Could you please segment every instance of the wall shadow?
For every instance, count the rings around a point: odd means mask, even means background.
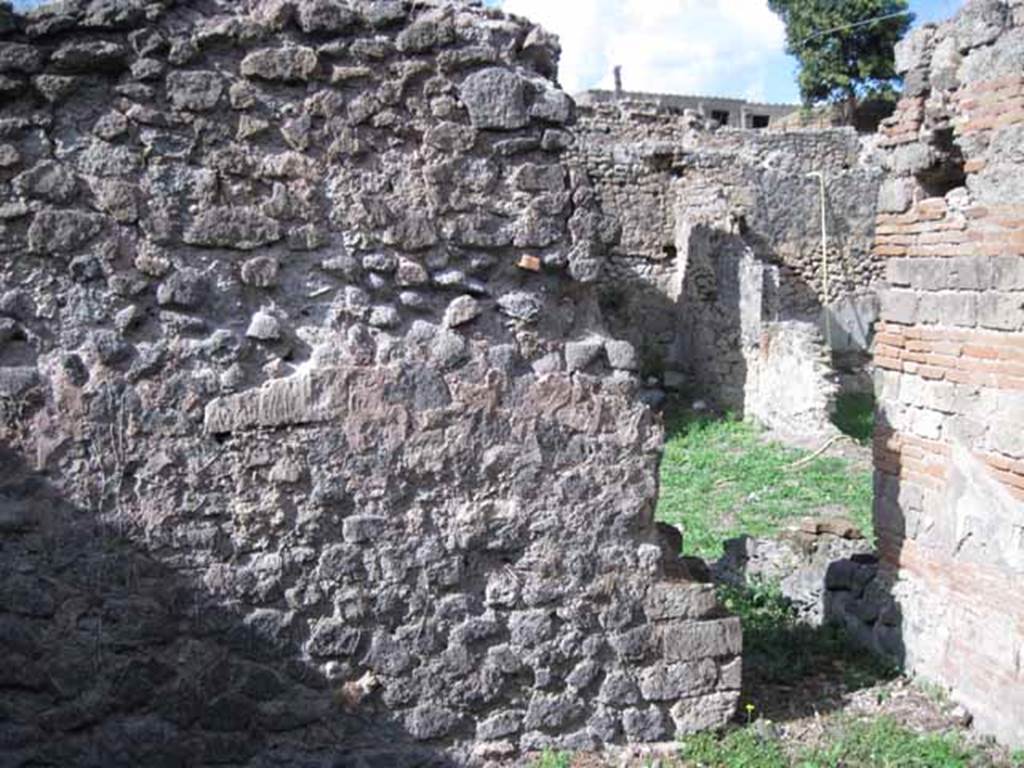
[[[865,610],[871,602],[877,559],[869,555],[857,555],[829,563],[821,588],[826,618],[823,624],[813,624],[801,619],[790,601],[769,584],[755,580],[744,586],[719,585],[725,604],[740,615],[744,631],[744,669],[743,700],[755,706],[756,717],[783,723],[838,711],[846,707],[852,694],[892,680],[899,676],[899,663],[891,656],[882,654],[865,642],[860,621],[848,621],[847,617],[867,617]],[[889,608],[882,619],[872,618],[889,624],[893,612]]]
[[[32,471],[17,452],[0,444],[0,670],[0,766],[172,767],[224,765],[355,768],[395,766],[439,768],[455,764],[439,749],[419,741],[392,721],[377,704],[368,682],[330,681],[303,658],[287,612],[265,610],[243,616],[239,607],[211,596],[185,562],[170,566],[131,533],[102,524],[91,511],[69,504],[48,477]]]
[[[679,358],[685,362],[686,371],[695,391],[715,402],[720,407],[743,415],[748,372],[747,351],[758,342],[761,323],[765,319],[764,294],[764,275],[754,258],[749,245],[740,234],[703,225],[682,227],[678,235],[680,252],[685,255],[685,270],[680,298]]]
[[[896,432],[887,415],[883,401],[876,404],[872,445],[874,474],[873,481],[873,514],[875,553],[874,561],[868,564],[840,561],[829,566],[828,578],[833,586],[826,594],[828,600],[827,615],[844,628],[854,641],[901,669],[906,665],[907,651],[903,635],[904,615],[898,596],[894,593],[903,542],[907,532],[907,521],[903,506],[903,497],[900,474],[902,460],[899,453],[892,451],[887,443]]]
[[[826,565],[822,582],[816,586],[822,595],[824,623],[821,627],[802,623],[752,590],[746,601],[767,600],[770,609],[753,610],[754,620],[745,622],[745,693],[766,703],[763,715],[778,721],[793,720],[843,707],[845,695],[897,677],[906,666],[906,649],[903,636],[904,615],[898,599],[893,592],[895,573],[890,564],[897,562],[906,524],[900,504],[900,477],[883,470],[892,467],[891,457],[878,453],[892,430],[881,407],[876,414],[875,440],[876,460],[874,510],[876,551],[837,558]]]

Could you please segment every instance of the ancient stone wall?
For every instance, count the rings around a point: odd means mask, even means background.
[[[951,22],[914,31],[898,48],[899,69],[906,75],[906,89],[895,116],[882,127],[882,142],[890,175],[881,192],[875,253],[887,259],[887,283],[875,353],[880,401],[876,448],[876,523],[884,572],[892,583],[895,611],[866,614],[863,630],[878,647],[906,661],[908,668],[949,686],[983,729],[1020,746],[1024,739],[1024,525],[1024,169],[1024,2],[972,0]]]
[[[877,310],[874,286],[881,276],[881,266],[870,253],[880,172],[871,161],[870,143],[866,148],[852,130],[790,131],[708,130],[698,114],[672,115],[651,104],[625,101],[581,108],[577,142],[570,152],[571,161],[586,172],[606,217],[618,225],[602,232],[611,254],[603,298],[615,332],[629,338],[640,349],[646,370],[682,372],[700,393],[773,426],[811,433],[825,423],[837,383],[834,367],[821,342],[827,324],[834,351],[852,353],[854,370],[862,363]],[[827,282],[821,253],[820,194],[815,172],[825,173],[829,248]],[[779,399],[774,385],[779,375],[787,376],[794,398],[788,403]]]
[[[626,101],[633,101],[655,106],[661,111],[681,115],[687,112],[696,112],[706,119],[719,126],[752,129],[764,129],[800,112],[800,106],[795,104],[765,103],[751,102],[744,99],[688,95],[591,89],[573,95],[577,105],[583,107]]]
[[[653,521],[662,430],[636,396],[636,350],[606,333],[595,291],[608,243],[592,193],[563,161],[573,104],[552,82],[558,47],[542,30],[498,12],[460,3],[340,0],[80,0],[49,6],[23,17],[0,11],[0,659],[0,763],[7,765],[413,765],[494,761],[529,749],[662,739],[729,720],[740,689],[739,622],[720,613],[710,586],[678,580],[677,552],[663,553]]]

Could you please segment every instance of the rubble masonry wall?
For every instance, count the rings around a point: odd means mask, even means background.
[[[594,288],[607,259],[592,193],[562,159],[573,117],[572,101],[553,84],[558,44],[524,20],[464,3],[312,0],[84,0],[47,6],[22,17],[0,10],[0,709],[0,763],[7,765],[413,765],[496,761],[529,749],[657,740],[728,721],[740,690],[740,623],[720,612],[710,586],[673,580],[653,523],[662,428],[637,398],[637,352],[607,333]]]
[[[578,140],[569,153],[570,161],[589,176],[609,226],[601,233],[611,254],[601,299],[612,329],[638,347],[645,371],[684,374],[692,390],[775,428],[807,437],[824,429],[837,389],[858,386],[854,376],[841,381],[840,367],[859,373],[867,356],[883,265],[871,253],[877,191],[881,176],[870,147],[850,129],[785,131],[708,130],[698,116],[667,113],[648,103],[624,101],[580,108]],[[819,181],[811,173],[825,174],[829,255],[827,300],[822,259]],[[826,312],[835,362],[823,346]],[[789,397],[779,397],[779,382],[786,381]]]

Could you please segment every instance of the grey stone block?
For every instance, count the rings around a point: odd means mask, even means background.
[[[225,89],[224,81],[221,75],[215,72],[194,70],[186,72],[171,72],[167,78],[167,93],[172,105],[175,109],[194,111],[208,111],[216,107]]]
[[[533,118],[559,124],[564,124],[570,122],[573,116],[573,101],[566,93],[550,88],[546,88],[536,95],[529,109],[529,115]]]
[[[342,620],[334,619],[325,619],[315,625],[306,646],[307,650],[312,656],[334,658],[350,656],[356,652],[362,634],[359,629]]]
[[[979,295],[977,301],[977,321],[980,326],[996,330],[1015,331],[1024,328],[1024,291],[1012,293],[995,291],[987,291]]]
[[[525,84],[516,73],[504,68],[492,67],[477,72],[469,76],[462,84],[460,90],[460,97],[468,110],[473,125],[482,129],[511,130],[525,126],[529,121],[525,99]]]
[[[927,64],[934,34],[934,30],[929,27],[923,27],[914,30],[895,46],[895,65],[897,73],[904,74],[915,69],[923,68]]]
[[[517,645],[529,647],[537,645],[551,638],[554,631],[554,626],[551,614],[549,610],[537,609],[539,610],[521,611],[514,612],[509,616],[508,623],[511,642]]]
[[[613,369],[629,371],[639,371],[639,357],[634,346],[627,341],[617,340],[612,340],[605,341],[605,350],[609,363]]]
[[[289,47],[260,49],[250,53],[242,60],[239,71],[245,76],[273,81],[298,82],[311,80],[320,62],[315,51],[311,48],[303,46],[287,46]]]
[[[29,228],[28,235],[29,248],[34,252],[46,255],[65,256],[79,250],[91,242],[102,230],[105,217],[73,210],[55,210],[45,209],[36,214]]]
[[[478,301],[470,296],[460,296],[453,300],[446,309],[443,322],[447,327],[452,328],[467,324],[481,315],[482,309]]]
[[[1020,255],[995,257],[991,262],[992,274],[991,282],[983,287],[990,287],[1005,291],[1024,290],[1024,256]]]
[[[888,283],[893,286],[907,288],[911,287],[913,276],[913,260],[902,258],[891,258],[886,261],[886,278]]]
[[[400,33],[396,41],[396,46],[399,51],[406,52],[420,53],[449,44],[455,39],[455,30],[451,18],[442,11],[421,16],[417,21],[406,28]]]
[[[950,277],[948,287],[963,290],[985,290],[992,287],[994,266],[992,259],[985,257],[969,257],[956,257],[951,260],[948,268]]]
[[[357,18],[356,13],[336,0],[301,0],[298,5],[297,12],[297,19],[300,29],[307,34],[335,34],[349,29],[355,23]]]
[[[278,222],[255,208],[223,206],[201,211],[187,228],[183,236],[184,241],[189,244],[206,247],[251,250],[280,240],[283,236]]]
[[[565,343],[564,352],[567,370],[571,372],[582,371],[596,361],[604,348],[603,342],[599,339],[591,339],[582,341]]]
[[[668,619],[697,619],[706,617],[719,608],[714,586],[710,584],[697,584],[685,582],[656,582],[649,589],[644,602],[644,610],[649,619],[656,621]]]
[[[725,618],[725,619],[694,621],[674,621],[659,623],[655,630],[662,656],[668,661],[689,661],[705,658],[739,655],[742,650],[742,632],[739,618]]]
[[[379,537],[386,527],[386,521],[383,517],[370,515],[355,515],[344,519],[343,524],[343,535],[346,542],[353,543],[365,543],[374,541]]]
[[[577,717],[583,710],[582,702],[571,693],[554,694],[535,692],[530,700],[521,726],[528,731],[537,729],[552,730],[557,729]]]
[[[458,714],[447,708],[433,704],[424,704],[408,712],[404,719],[406,728],[413,738],[426,741],[439,738],[447,734],[456,727],[460,719]]]
[[[638,686],[636,682],[628,673],[620,671],[613,671],[606,675],[598,694],[599,701],[616,706],[624,706],[633,704],[638,702],[640,697]]]
[[[272,341],[281,338],[281,325],[279,320],[274,316],[264,312],[257,312],[252,318],[246,332],[246,337],[262,341]]]
[[[497,712],[486,719],[481,721],[477,724],[476,733],[477,738],[489,741],[513,735],[519,732],[526,712],[520,709],[510,709]]]
[[[942,290],[948,288],[950,283],[949,270],[950,263],[948,259],[942,258],[910,258],[911,284],[913,288],[918,290],[933,291]]]
[[[671,707],[670,714],[677,735],[684,735],[723,727],[731,720],[736,711],[738,700],[738,694],[734,692],[727,692],[684,698]]]
[[[919,302],[919,295],[913,291],[903,290],[884,290],[881,294],[880,300],[881,310],[881,318],[894,323],[909,324],[916,322]]]
[[[536,322],[540,315],[543,305],[543,299],[534,293],[522,291],[513,291],[499,297],[497,303],[501,312],[514,319],[529,323]]]
[[[648,701],[673,702],[684,696],[709,692],[715,689],[718,679],[719,672],[717,664],[712,659],[704,659],[699,661],[670,664],[666,663],[656,665],[641,672],[639,682],[641,695]]]
[[[914,183],[911,179],[895,178],[883,180],[879,190],[878,207],[880,213],[902,213],[908,210],[913,201]]]
[[[628,631],[609,635],[608,643],[619,658],[625,660],[638,660],[643,658],[655,649],[655,638],[650,626],[641,626]]]
[[[632,743],[643,742],[656,742],[667,736],[666,717],[659,707],[651,706],[645,709],[630,708],[624,711],[622,717],[623,730],[628,741]]]
[[[936,293],[921,293],[918,307],[917,318],[920,322],[971,327],[977,325],[977,308],[978,294],[971,292],[960,292],[944,291]]]
[[[934,150],[930,147],[922,143],[903,144],[892,155],[893,173],[899,176],[913,175],[934,165],[936,161]]]

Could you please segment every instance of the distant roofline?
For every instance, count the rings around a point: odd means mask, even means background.
[[[795,111],[802,108],[802,104],[763,102],[756,102],[737,97],[670,93],[655,93],[636,91],[623,91],[619,93],[612,90],[592,88],[584,90],[574,94],[574,98],[591,94],[622,99],[632,99],[649,101],[662,99],[699,100],[730,102],[741,105],[745,105],[753,107],[766,107],[776,109],[789,108]]]

